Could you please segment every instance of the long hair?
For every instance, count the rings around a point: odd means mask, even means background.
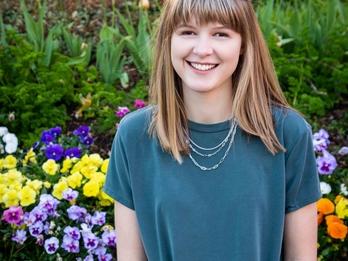
[[[183,97],[183,93],[181,80],[173,68],[171,61],[171,37],[177,26],[181,23],[187,24],[193,17],[199,25],[211,22],[218,22],[229,27],[241,35],[242,41],[242,52],[236,69],[232,75],[232,115],[237,121],[240,128],[251,135],[258,136],[273,155],[281,150],[285,150],[276,137],[272,115],[272,106],[275,105],[290,108],[280,87],[269,52],[258,23],[251,0],[166,0],[161,15],[155,37],[153,64],[150,80],[150,87],[149,94],[151,103],[156,105],[148,131],[152,135],[156,135],[162,148],[171,154],[181,164],[182,156],[189,153],[189,148],[186,142],[185,132],[187,133],[188,126]]]

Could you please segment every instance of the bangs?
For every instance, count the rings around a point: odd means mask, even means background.
[[[179,24],[189,24],[190,20],[194,19],[198,26],[203,25],[216,22],[221,24],[239,33],[243,32],[242,27],[241,14],[243,13],[242,8],[242,2],[246,2],[243,0],[167,0],[171,6],[168,15],[170,28],[172,32],[174,31]]]

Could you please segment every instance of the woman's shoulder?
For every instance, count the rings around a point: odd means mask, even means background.
[[[151,121],[152,114],[154,109],[154,105],[149,105],[147,106],[142,108],[135,111],[129,113],[123,117],[118,125],[117,129],[117,133],[125,138],[127,138],[138,137],[147,132],[147,130]]]
[[[311,126],[307,121],[303,115],[299,112],[292,108],[277,106],[273,106],[272,110],[275,126],[277,133],[281,133],[281,135],[284,139],[285,144],[289,144],[295,142],[304,137],[312,134],[312,130]]]

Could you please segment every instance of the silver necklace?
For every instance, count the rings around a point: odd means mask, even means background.
[[[189,155],[190,159],[191,159],[195,166],[199,168],[204,171],[208,171],[217,169],[225,159],[227,156],[233,142],[237,127],[237,123],[233,118],[232,121],[230,130],[225,138],[218,145],[211,148],[205,148],[194,143],[192,139],[190,137],[187,141],[192,151],[197,154],[204,157],[210,157],[214,155],[218,152],[224,147],[230,137],[230,140],[228,144],[228,146],[223,156],[217,163],[210,167],[204,166],[199,164],[192,155],[190,151]],[[209,151],[214,149],[218,149],[215,152],[206,154],[198,152],[192,145],[192,144],[198,148],[202,150]]]

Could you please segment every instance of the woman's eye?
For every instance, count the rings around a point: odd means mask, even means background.
[[[215,36],[220,37],[228,37],[228,34],[220,32],[219,32],[215,34]]]
[[[185,35],[194,35],[194,32],[192,31],[184,31],[180,34]]]

